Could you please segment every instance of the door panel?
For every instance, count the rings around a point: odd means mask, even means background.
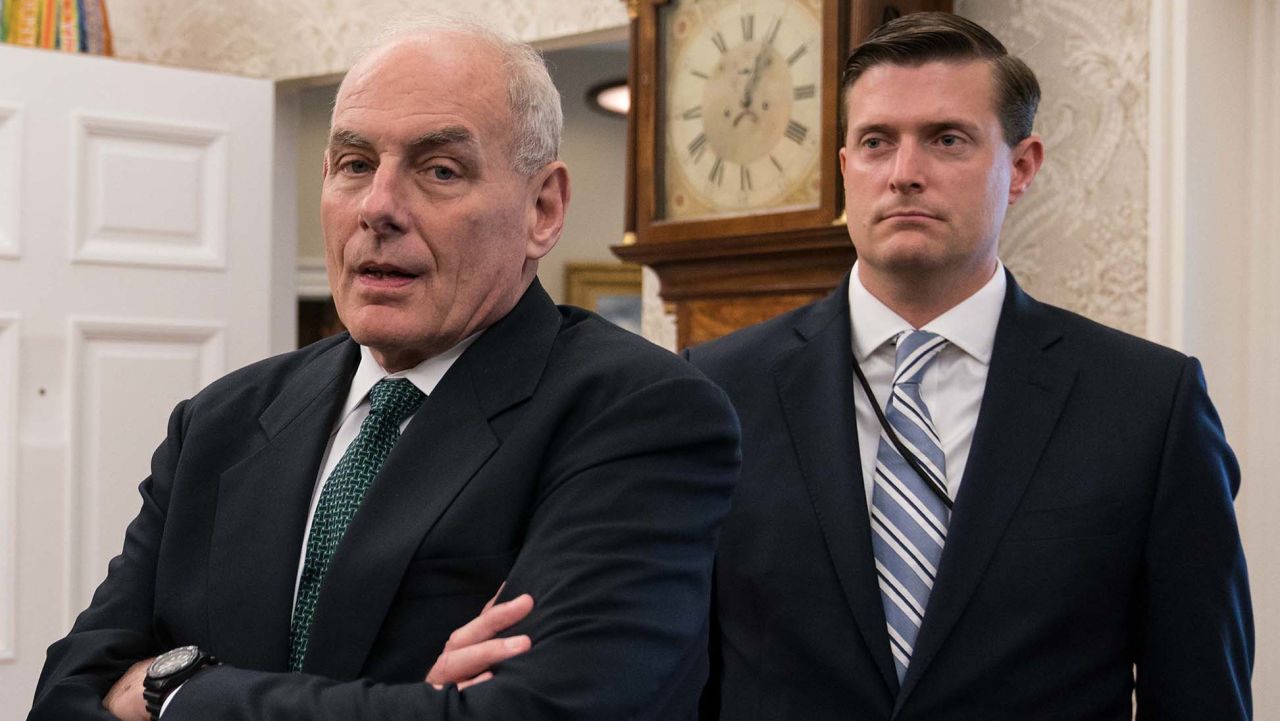
[[[65,633],[119,551],[125,526],[140,506],[137,491],[173,405],[226,372],[270,354],[274,84],[262,81],[24,48],[0,47],[0,64],[6,76],[0,87],[0,721],[24,719],[47,646]]]

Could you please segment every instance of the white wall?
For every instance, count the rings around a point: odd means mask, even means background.
[[[1166,0],[1153,3],[1151,35],[1150,294],[1148,336],[1202,358],[1211,392],[1230,441],[1242,464],[1243,484],[1236,505],[1250,571],[1257,641],[1254,681],[1255,717],[1261,720],[1280,718],[1280,559],[1273,529],[1280,510],[1280,446],[1274,437],[1275,409],[1280,407],[1280,343],[1273,338],[1280,327],[1280,232],[1280,145],[1275,138],[1280,129],[1280,78],[1274,69],[1280,54],[1280,3],[1276,0],[1237,0],[1212,4],[1201,0]]]

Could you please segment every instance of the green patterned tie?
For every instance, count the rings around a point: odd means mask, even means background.
[[[370,412],[362,424],[358,435],[343,455],[324,485],[313,519],[290,630],[290,669],[300,672],[306,654],[311,626],[322,583],[331,559],[366,491],[380,469],[388,453],[399,437],[401,423],[418,409],[425,395],[406,379],[384,380],[376,384],[369,393]]]

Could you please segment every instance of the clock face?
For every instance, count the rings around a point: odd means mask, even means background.
[[[665,7],[661,29],[664,51],[659,134],[665,147],[659,173],[660,215],[668,220],[816,206],[820,199],[820,153],[822,128],[822,61],[821,0],[679,0]]]

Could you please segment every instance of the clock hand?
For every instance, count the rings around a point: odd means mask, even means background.
[[[760,47],[760,52],[755,54],[755,63],[751,64],[751,78],[746,84],[746,89],[742,94],[742,108],[750,108],[751,104],[751,97],[755,91],[755,86],[758,86],[760,82],[760,70],[768,67],[773,64],[773,59],[768,55],[772,45],[765,41],[764,47]]]
[[[768,50],[767,44],[757,54],[754,61],[751,76],[745,89],[742,104],[743,108],[749,108],[752,102],[753,92],[758,83],[763,60]]]

